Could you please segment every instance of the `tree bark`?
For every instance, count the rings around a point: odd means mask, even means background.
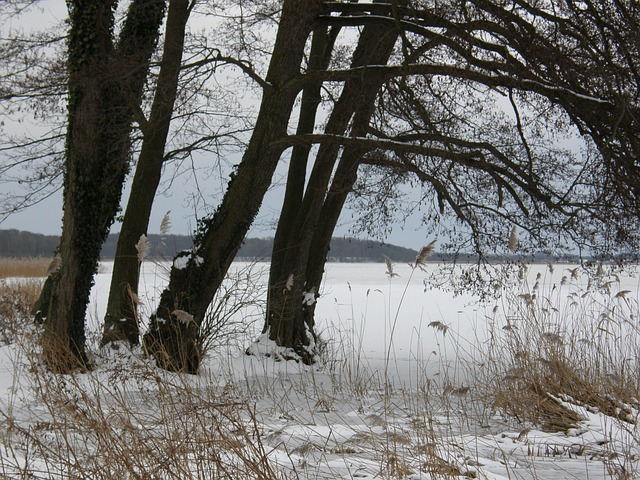
[[[63,228],[59,251],[62,260],[60,270],[52,276],[50,295],[47,313],[43,338],[43,350],[48,367],[53,371],[66,372],[88,364],[85,352],[85,314],[102,244],[119,208],[121,190],[128,168],[133,101],[140,101],[150,56],[155,46],[164,11],[164,2],[159,0],[137,0],[130,5],[129,16],[124,23],[120,46],[114,50],[113,35],[115,2],[92,0],[70,2],[70,23],[68,60],[69,88],[68,125],[64,185],[64,205]]]
[[[134,345],[139,343],[139,321],[137,313],[137,299],[140,265],[136,245],[142,235],[147,233],[148,225],[154,199],[160,181],[166,143],[177,93],[179,73],[183,54],[186,25],[189,14],[189,0],[171,0],[168,8],[165,41],[162,61],[149,120],[143,129],[143,142],[132,184],[131,194],[127,205],[118,240],[101,344],[122,340]]]
[[[307,271],[309,259],[317,254],[325,257],[332,232],[325,229],[317,230],[332,175],[341,147],[337,142],[328,142],[320,145],[309,182],[303,198],[298,197],[298,205],[287,205],[287,196],[283,210],[295,211],[295,216],[280,216],[276,237],[282,239],[272,257],[266,321],[263,333],[268,333],[269,338],[279,346],[291,349],[304,363],[312,363],[316,354],[313,311],[320,284],[320,279],[310,278]],[[354,77],[346,82],[325,129],[325,133],[332,135],[344,135],[351,122],[351,135],[357,137],[365,135],[381,80],[375,77],[366,78]],[[352,60],[352,68],[371,64],[380,65],[388,62],[397,38],[396,29],[385,24],[372,23],[364,27]],[[314,238],[320,249],[319,253],[311,250]],[[317,233],[323,233],[322,242],[316,239]],[[324,243],[327,232],[330,237]],[[317,269],[317,260],[313,267]]]
[[[295,222],[303,199],[307,168],[311,147],[310,145],[299,145],[293,147],[291,155],[283,204],[279,219],[279,224],[290,225]],[[276,301],[282,294],[276,290],[285,288],[282,278],[288,276],[287,272],[282,270],[290,248],[296,248],[292,244],[293,240],[286,229],[280,227],[276,232],[273,245],[267,305],[272,304],[272,298]],[[308,133],[313,133],[316,121],[317,111],[321,101],[321,92],[322,82],[307,86],[303,91],[301,106],[296,134],[301,135]],[[314,29],[308,71],[318,71],[328,67],[333,49],[336,33],[332,31],[330,36],[327,27]],[[265,331],[269,326],[265,323]],[[299,333],[304,336],[304,331]]]
[[[346,200],[356,181],[358,168],[365,150],[355,147],[346,148],[343,152],[332,183],[322,207],[318,221],[316,225],[307,260],[305,275],[307,285],[310,285],[316,301],[320,296],[320,287],[332,237]],[[309,300],[303,304],[302,315],[298,322],[304,321],[313,328],[315,324],[315,313],[316,303]]]
[[[274,146],[275,141],[286,136],[289,119],[300,88],[295,80],[299,77],[306,42],[324,2],[320,0],[285,0],[275,45],[266,79],[266,85],[253,134],[236,174],[231,180],[221,204],[213,216],[202,221],[196,236],[194,250],[191,254],[179,254],[174,261],[168,286],[162,294],[156,313],[151,318],[149,330],[143,339],[143,346],[161,367],[171,370],[196,373],[201,355],[197,334],[197,330],[207,310],[259,209],[283,150],[281,146]],[[181,319],[193,321],[194,329],[183,332]],[[181,332],[181,340],[176,348],[176,332]]]

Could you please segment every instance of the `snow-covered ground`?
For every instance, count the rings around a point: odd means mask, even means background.
[[[602,281],[586,309],[579,298],[588,288],[586,276],[568,266],[535,265],[526,272],[525,290],[513,291],[510,303],[504,298],[480,304],[473,295],[458,295],[424,286],[425,273],[406,265],[394,265],[395,277],[389,278],[384,264],[329,264],[316,315],[322,350],[322,361],[311,367],[243,353],[261,331],[260,301],[253,297],[267,279],[266,265],[233,264],[240,290],[229,287],[230,296],[239,295],[247,305],[235,313],[229,325],[236,332],[220,342],[209,353],[198,376],[182,376],[159,371],[137,352],[98,350],[99,320],[103,317],[109,286],[110,264],[104,264],[97,277],[89,313],[90,352],[96,368],[90,373],[53,377],[39,365],[28,340],[0,347],[0,478],[424,478],[623,479],[640,478],[640,456],[637,399],[627,405],[626,422],[569,398],[557,399],[582,418],[570,430],[544,433],[540,428],[502,413],[487,395],[487,385],[510,366],[489,364],[490,353],[522,318],[513,302],[522,299],[531,309],[536,296],[557,300],[540,319],[542,338],[591,336],[595,344],[605,330],[612,363],[637,369],[636,326],[627,320],[637,313],[638,280],[632,276],[610,277],[611,283]],[[166,281],[166,265],[144,264],[140,313],[148,314]]]

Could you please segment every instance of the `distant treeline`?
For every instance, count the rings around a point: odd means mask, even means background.
[[[414,250],[370,240],[362,240],[350,238],[333,238],[329,255],[329,261],[346,262],[383,262],[385,256],[397,262],[412,262],[418,253]],[[0,257],[52,257],[59,243],[59,237],[54,235],[45,235],[11,229],[12,230],[0,230]],[[148,237],[151,246],[150,251],[150,256],[156,259],[171,259],[177,252],[191,248],[192,240],[190,236],[184,235],[170,235],[162,236],[153,234]],[[271,255],[273,239],[269,238],[246,238],[237,256],[238,259],[249,259],[268,260]],[[114,259],[118,235],[111,234],[103,246],[101,255],[103,259]]]
[[[328,255],[330,262],[383,262],[385,256],[396,262],[413,262],[418,254],[415,250],[376,241],[333,237],[331,245],[331,249]],[[38,234],[12,229],[0,230],[0,257],[52,257],[59,243],[59,236]],[[152,234],[148,236],[150,244],[149,257],[155,259],[172,259],[177,252],[192,248],[192,238],[187,235],[169,235],[163,236]],[[246,238],[236,258],[240,260],[270,260],[273,242],[273,238]],[[538,253],[523,259],[532,263],[558,262],[575,263],[581,261],[577,255],[566,255],[562,257]],[[478,260],[478,256],[471,254],[455,254],[435,252],[428,260],[436,262],[443,261],[473,262]],[[105,260],[114,259],[118,235],[111,234],[103,246],[101,258]],[[520,257],[490,255],[486,259],[490,261],[524,260]],[[627,260],[637,261],[637,257],[623,257]]]

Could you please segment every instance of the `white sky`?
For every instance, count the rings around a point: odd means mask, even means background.
[[[196,189],[193,182],[180,178],[172,183],[170,194],[158,195],[151,218],[149,232],[153,233],[158,231],[161,220],[167,211],[171,211],[172,234],[191,234],[196,226],[196,217],[193,204],[193,193]],[[61,193],[57,193],[48,199],[26,210],[13,215],[0,224],[0,229],[11,228],[45,234],[59,234],[61,230],[62,208]],[[249,235],[255,237],[273,236],[278,213],[281,207],[284,188],[282,187],[286,166],[284,161],[273,178],[277,184],[266,196],[262,209]],[[397,225],[393,228],[393,232],[386,238],[386,242],[418,249],[434,238],[426,232],[421,231],[418,215],[414,215],[404,227]],[[66,18],[66,6],[64,0],[40,0],[38,9],[25,26],[26,30],[32,25],[46,25],[50,22],[56,23]],[[340,225],[336,231],[336,237],[349,235],[353,214],[348,210],[343,213]],[[129,193],[127,185],[123,198],[123,209],[125,208]],[[218,202],[214,199],[209,199],[210,205],[215,206]],[[116,223],[111,231],[117,231],[120,225]],[[220,191],[220,179],[216,190]],[[8,191],[6,185],[1,191]],[[221,181],[226,185],[226,178]],[[4,28],[0,23],[0,29]]]
[[[190,195],[194,188],[192,184],[178,180],[173,186],[171,195],[157,195],[150,221],[149,233],[158,233],[161,221],[166,212],[170,210],[171,234],[192,234],[196,225],[194,210],[189,201]],[[60,235],[62,223],[62,195],[58,193],[39,204],[11,216],[0,225],[0,229],[15,229],[50,235]],[[265,237],[274,235],[277,216],[282,204],[283,187],[276,187],[267,193],[261,210],[248,236],[253,237]],[[392,244],[419,249],[435,237],[420,228],[419,214],[415,214],[405,226],[395,225],[391,233],[385,241]],[[340,226],[336,229],[335,236],[350,236],[351,218],[352,212],[345,208],[341,219]],[[130,191],[126,190],[123,196],[125,203]],[[118,231],[120,224],[116,223],[111,231]]]

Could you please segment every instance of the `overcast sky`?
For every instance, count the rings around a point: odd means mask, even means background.
[[[197,188],[193,181],[181,177],[171,183],[171,188],[165,190],[164,194],[158,195],[150,223],[149,233],[157,232],[162,218],[167,211],[171,211],[170,217],[172,226],[171,233],[178,234],[191,234],[196,226],[196,209],[203,215],[202,202],[196,202],[198,207],[194,206],[193,198]],[[62,220],[62,202],[61,193],[59,192],[48,199],[24,211],[13,215],[0,224],[0,229],[14,228],[38,233],[60,235]],[[249,235],[254,237],[273,236],[274,226],[281,206],[284,187],[276,185],[266,196],[262,209]],[[386,242],[418,249],[435,238],[420,227],[419,215],[415,214],[406,225],[395,225],[391,234],[386,238]],[[27,30],[33,26],[45,25],[62,21],[66,18],[66,9],[65,0],[44,0],[39,2],[39,8],[24,25]],[[227,179],[213,180],[213,186],[207,199],[211,209],[216,206]],[[346,210],[343,215],[339,226],[336,232],[336,236],[348,236],[351,232],[353,212]],[[283,163],[274,176],[276,184],[283,184],[287,164]],[[123,195],[123,205],[126,205],[129,193],[128,187]],[[6,30],[10,26],[15,26],[15,21],[10,24],[0,24],[0,28]],[[0,186],[0,193],[10,192],[9,187]],[[111,231],[118,231],[120,224],[116,223]]]
[[[150,222],[149,233],[158,233],[163,216],[170,210],[171,234],[190,234],[194,231],[196,215],[189,199],[195,187],[191,184],[179,181],[173,183],[171,194],[157,195]],[[12,215],[0,225],[0,229],[7,229],[11,228],[49,235],[60,235],[62,223],[62,195],[58,193],[45,201],[22,212]],[[275,188],[267,194],[262,208],[248,236],[253,237],[262,237],[273,236],[275,223],[281,206],[283,188]],[[419,216],[417,212],[404,226],[399,224],[394,225],[391,233],[386,239],[387,243],[418,249],[434,238],[420,226]],[[343,214],[335,236],[352,236],[350,231],[352,212],[347,209]],[[119,231],[119,226],[117,222],[111,231]],[[129,192],[127,190],[124,197],[126,202]]]

